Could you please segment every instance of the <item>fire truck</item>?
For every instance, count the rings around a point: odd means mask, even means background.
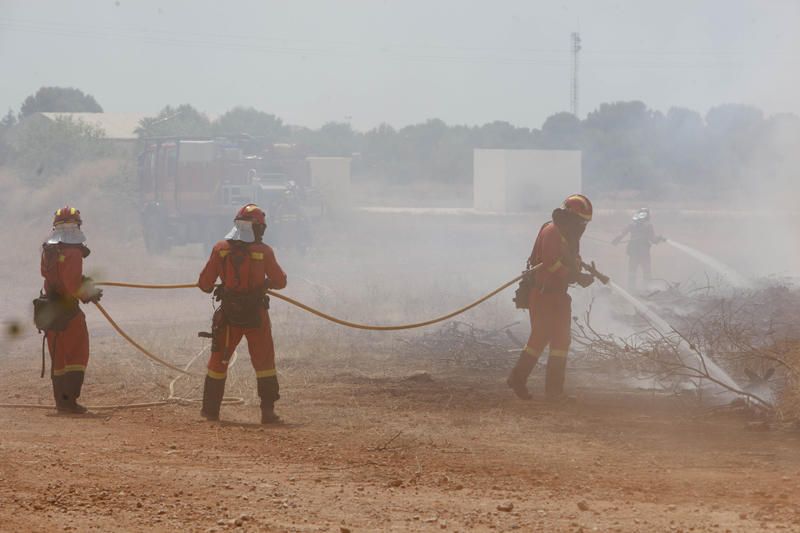
[[[258,204],[267,214],[268,227],[264,241],[279,248],[295,248],[302,252],[311,245],[311,227],[325,212],[321,197],[310,185],[310,174],[305,155],[295,145],[279,144],[261,146],[248,135],[219,137],[169,137],[144,139],[144,149],[138,159],[139,196],[145,245],[149,252],[157,254],[166,252],[173,246],[201,242],[208,250],[230,230],[233,216],[240,207],[248,203]]]

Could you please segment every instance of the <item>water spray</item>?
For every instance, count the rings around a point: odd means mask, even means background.
[[[706,254],[686,245],[670,239],[665,239],[668,244],[703,263],[717,272],[730,282],[731,285],[737,288],[744,288],[750,285],[747,279],[731,267]]]
[[[614,282],[597,271],[593,262],[590,266],[584,263],[582,266],[624,298],[640,313],[651,326],[663,336],[677,335],[680,339],[679,346],[683,348],[682,353],[694,359],[698,366],[695,370],[706,374],[733,393],[742,396],[749,396],[730,375],[709,357],[701,353],[698,349],[651,308]],[[740,288],[748,286],[748,281],[732,268],[709,256],[684,244],[665,239],[667,243],[704,263],[724,276],[734,286]],[[754,398],[763,403],[768,403],[759,397]]]
[[[609,284],[615,292],[621,296],[637,309],[653,328],[665,337],[676,334],[680,337],[681,341],[680,345],[684,348],[683,352],[688,356],[693,357],[699,365],[696,371],[706,373],[712,378],[732,391],[737,392],[741,395],[743,390],[730,375],[713,361],[710,357],[703,355],[688,341],[667,322],[646,305],[617,284],[611,280]]]

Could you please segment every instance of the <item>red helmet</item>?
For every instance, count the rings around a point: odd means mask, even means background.
[[[264,211],[254,204],[247,204],[240,209],[237,213],[234,220],[243,220],[250,221],[256,224],[266,225],[266,216]]]
[[[71,207],[67,205],[57,210],[54,214],[53,226],[55,226],[66,223],[76,223],[79,225],[83,223],[80,216],[80,212],[77,208]]]
[[[562,208],[577,215],[588,222],[592,220],[593,210],[592,204],[588,198],[581,194],[573,194],[566,198],[566,199],[563,203]]]

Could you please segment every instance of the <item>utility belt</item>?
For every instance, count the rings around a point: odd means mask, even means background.
[[[229,290],[220,285],[214,291],[215,299],[220,302],[220,309],[226,324],[243,328],[259,328],[262,324],[261,309],[269,310],[269,298],[262,290],[238,291]]]
[[[517,309],[530,309],[530,293],[534,290],[542,294],[563,294],[567,293],[568,285],[550,285],[544,284],[541,280],[542,276],[537,276],[537,270],[530,270],[531,266],[529,261],[528,269],[524,274],[517,287],[513,300]]]
[[[44,295],[42,292],[39,297],[33,300],[34,312],[33,318],[35,327],[40,331],[62,331],[66,329],[69,323],[80,311],[78,299],[57,294]]]
[[[529,270],[524,273],[515,292],[513,300],[517,309],[529,309],[530,305],[529,296],[531,291],[534,287],[536,282],[536,271]]]

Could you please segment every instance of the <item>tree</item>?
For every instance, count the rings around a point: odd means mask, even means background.
[[[34,113],[41,112],[93,112],[100,113],[104,111],[92,95],[86,94],[75,88],[53,87],[42,87],[33,95],[27,97],[21,106],[20,117],[26,117]]]
[[[154,117],[149,117],[141,120],[140,125],[136,131],[140,138],[163,136],[208,136],[212,134],[212,126],[207,116],[188,104],[184,104],[176,107],[166,106]]]
[[[527,128],[521,128],[504,121],[495,121],[473,129],[473,146],[476,148],[485,148],[489,149],[496,148],[514,149],[535,148],[539,141],[539,131],[532,131]]]
[[[361,140],[362,136],[353,130],[349,123],[335,122],[328,122],[318,130],[313,130],[306,128],[301,128],[293,131],[292,140],[302,145],[315,155],[324,156],[350,156],[354,153],[360,151]]]
[[[17,121],[16,117],[10,108],[8,112],[0,122],[0,165],[5,164],[9,159],[12,153],[12,149],[7,139],[7,133],[16,125]]]
[[[382,124],[377,127],[364,133],[363,152],[361,160],[362,170],[372,179],[380,181],[393,181],[401,172],[402,163],[397,152],[398,134],[394,128],[387,124]]]
[[[705,123],[701,115],[690,109],[674,107],[669,109],[657,136],[653,141],[657,145],[654,149],[657,153],[657,162],[667,173],[666,181],[677,187],[690,185],[694,183],[701,183],[706,180],[711,172],[708,149],[708,138]]]
[[[237,107],[230,110],[218,118],[213,124],[213,130],[215,134],[220,135],[245,133],[262,140],[266,145],[286,140],[289,135],[289,128],[283,124],[282,120],[274,115],[263,112],[251,107]]]
[[[108,154],[109,148],[103,142],[104,132],[95,127],[68,117],[59,117],[54,120],[34,120],[21,122],[10,143],[14,152],[14,162],[21,171],[23,179],[33,184],[40,184],[46,182],[50,176],[67,171],[79,162],[101,157]]]
[[[645,104],[639,101],[604,103],[595,111],[591,112],[583,122],[583,140],[582,144],[584,152],[583,165],[585,183],[590,192],[627,190],[641,193],[657,191],[660,184],[665,183],[667,176],[662,166],[658,164],[658,151],[653,140],[657,138],[663,119],[663,115],[647,108]]]
[[[12,110],[10,108],[6,115],[0,121],[0,133],[1,133],[13,127],[17,123],[17,119]]]
[[[542,127],[542,147],[549,149],[563,149],[573,150],[581,148],[581,122],[573,113],[561,112],[547,118]]]
[[[598,109],[588,114],[584,124],[590,128],[605,131],[629,131],[646,129],[653,120],[657,118],[658,112],[651,110],[641,101],[602,103]]]

